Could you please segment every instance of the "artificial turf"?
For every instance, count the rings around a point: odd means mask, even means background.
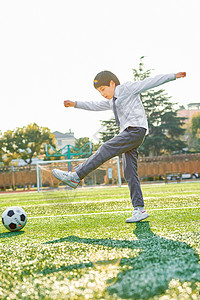
[[[150,215],[148,219],[136,224],[126,224],[124,220],[131,215],[132,208],[128,188],[111,187],[56,191],[39,193],[35,192],[28,193],[0,194],[0,214],[9,206],[20,206],[27,212],[28,222],[22,230],[14,233],[6,231],[3,225],[0,226],[0,299],[124,299],[200,299],[200,265],[199,261],[200,249],[200,183],[191,183],[146,185],[142,186],[145,202],[145,206]]]

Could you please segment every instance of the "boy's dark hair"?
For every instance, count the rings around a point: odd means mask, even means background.
[[[101,86],[109,86],[110,84],[111,79],[115,84],[116,86],[121,84],[120,83],[120,82],[116,75],[109,71],[103,71],[99,73],[95,76],[93,84],[96,89],[100,87]]]

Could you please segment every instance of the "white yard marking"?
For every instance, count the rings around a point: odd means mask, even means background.
[[[48,218],[65,217],[78,217],[83,216],[98,215],[109,214],[126,213],[130,213],[130,210],[125,210],[127,211],[120,211],[102,212],[91,213],[73,214],[56,215],[44,216],[40,216],[30,217],[27,219],[31,219]],[[200,207],[198,206],[193,206],[189,207],[178,207],[166,208],[162,208],[148,209],[148,211],[156,211],[173,210],[191,209],[199,209]]]
[[[81,201],[63,202],[56,202],[48,203],[34,204],[26,205],[26,207],[42,206],[46,206],[63,205],[72,205],[79,204],[77,205],[83,204],[100,203],[102,203],[107,202],[105,203],[112,202],[125,202],[130,201],[130,197],[129,199],[125,198],[119,198],[113,199],[109,198],[107,199],[95,200]],[[158,199],[167,198],[180,198],[196,197],[200,197],[200,195],[196,194],[191,194],[189,195],[185,195],[163,196],[155,197],[157,196],[148,197],[144,197],[144,200]],[[47,201],[49,200],[51,199],[47,199]],[[52,198],[51,200],[53,200]],[[41,202],[41,199],[40,200]]]

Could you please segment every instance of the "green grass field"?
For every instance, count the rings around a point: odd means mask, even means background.
[[[124,220],[131,215],[132,207],[127,187],[94,188],[37,193],[38,192],[4,194],[0,194],[0,214],[9,206],[21,206],[27,212],[28,221],[25,227],[19,232],[13,233],[6,230],[2,224],[0,228],[0,299],[136,299],[200,299],[200,265],[199,261],[200,249],[200,182],[193,183],[146,185],[142,186],[147,211],[151,214],[147,220],[136,224],[126,224]]]

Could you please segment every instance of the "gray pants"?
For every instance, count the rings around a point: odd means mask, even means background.
[[[137,165],[138,155],[137,148],[142,144],[146,131],[146,129],[139,127],[128,127],[122,132],[108,141],[103,144],[96,152],[85,161],[79,165],[74,168],[81,180],[92,171],[96,169],[106,161],[118,155],[122,154],[123,160],[123,168],[124,176],[128,184],[133,207],[140,206],[144,206],[144,202],[139,179],[137,172]]]

